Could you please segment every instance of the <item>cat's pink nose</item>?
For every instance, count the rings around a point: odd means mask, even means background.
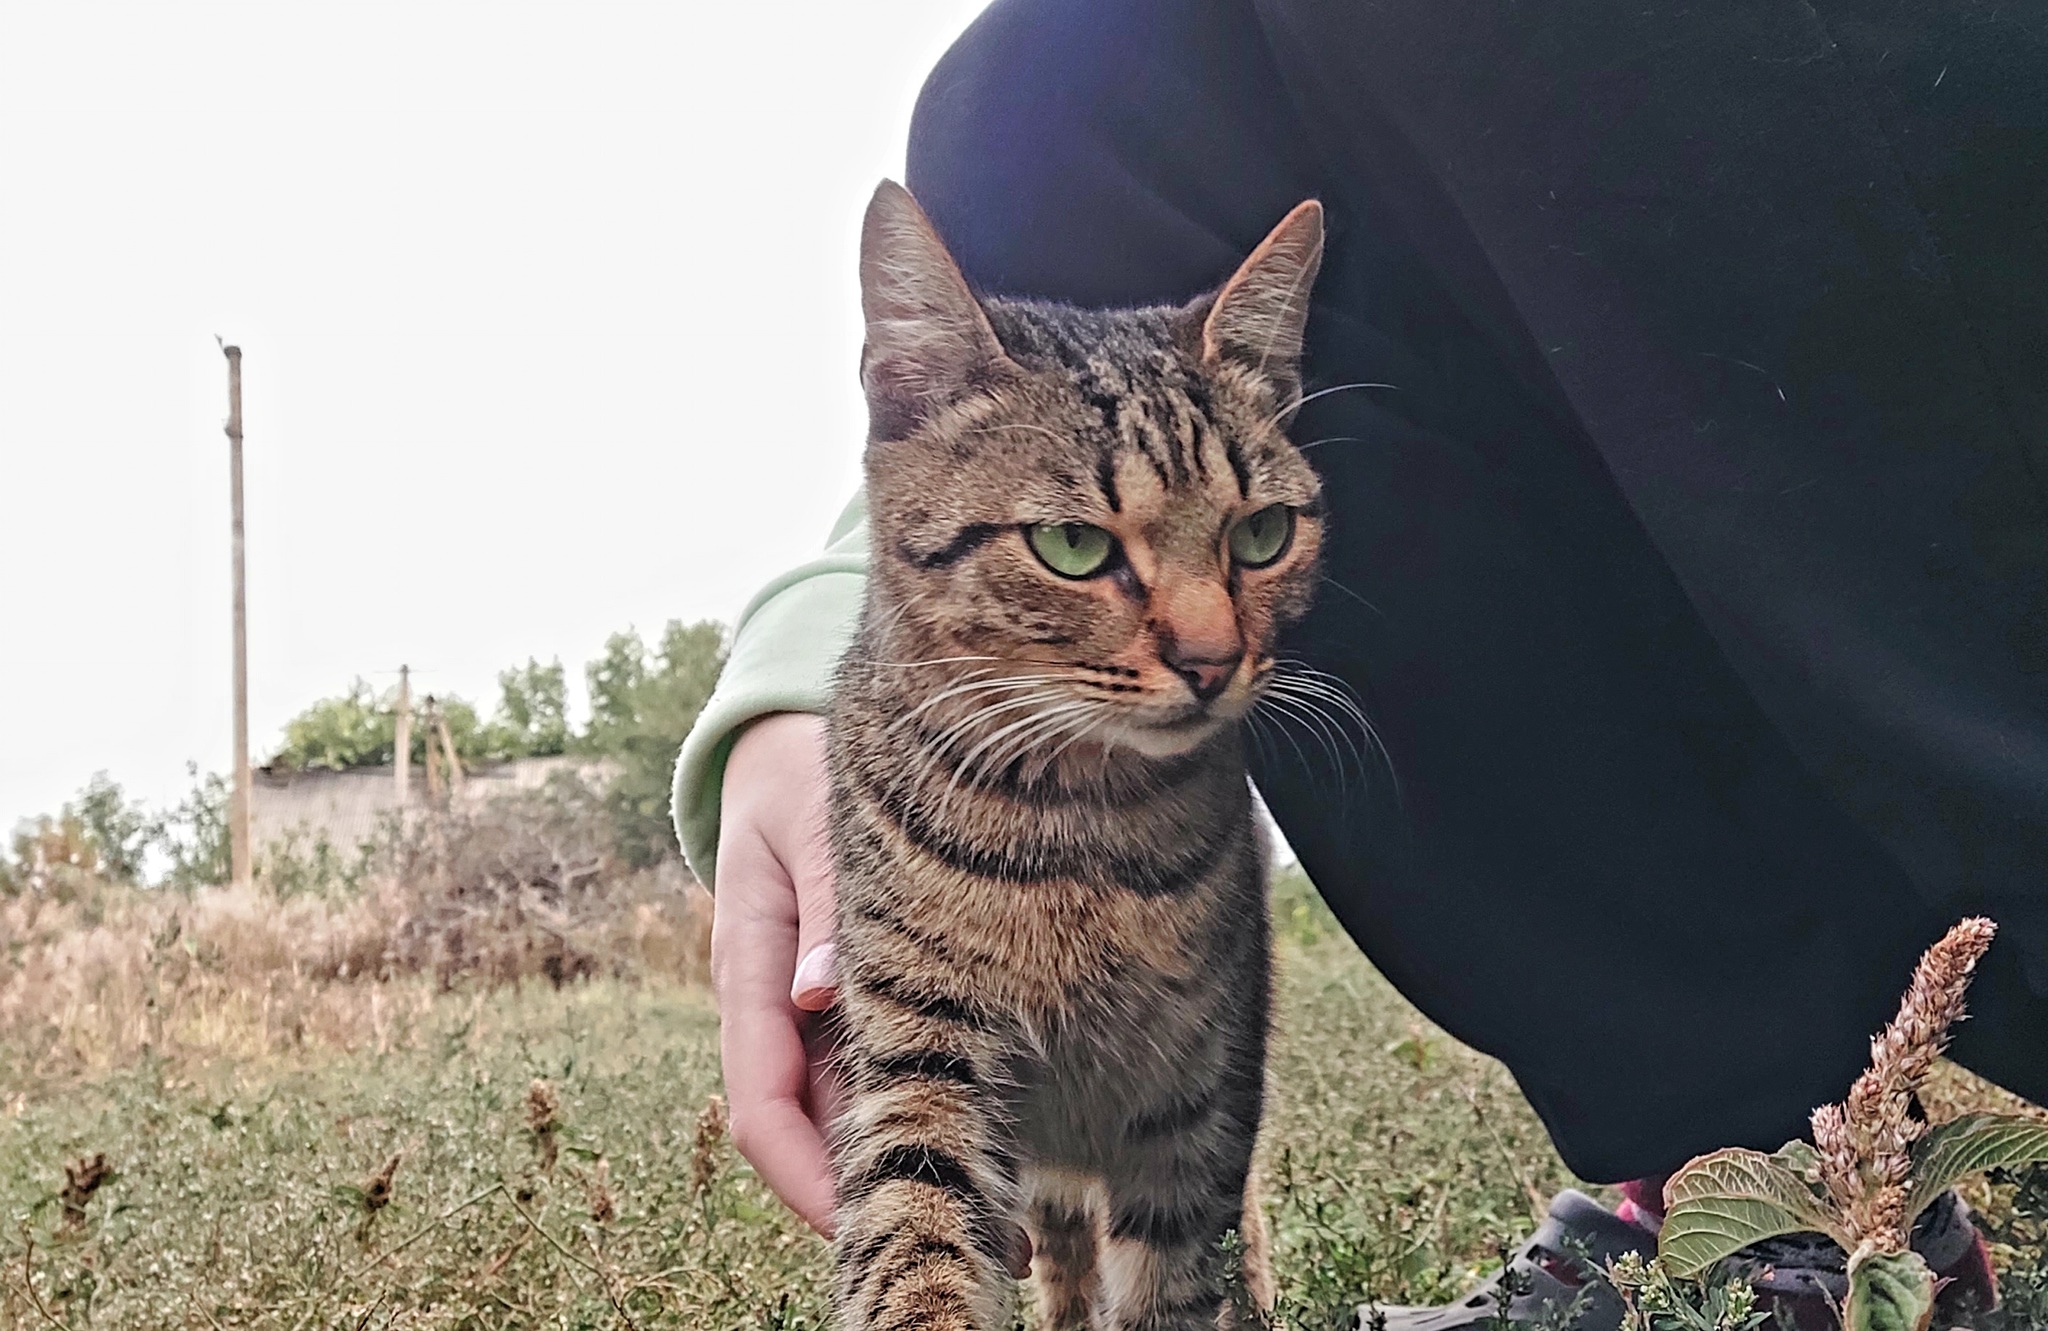
[[[1185,682],[1198,700],[1204,703],[1210,702],[1224,690],[1235,673],[1243,657],[1242,650],[1224,659],[1203,659],[1195,657],[1182,657],[1172,653],[1163,654],[1162,660]]]

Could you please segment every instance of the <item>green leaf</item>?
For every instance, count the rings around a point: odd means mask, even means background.
[[[1966,1178],[1996,1168],[2010,1168],[2048,1160],[2048,1121],[2001,1115],[1981,1114],[1962,1117],[1933,1128],[1915,1148],[1907,1215],[1916,1217],[1944,1192]]]
[[[1927,1331],[1931,1321],[1934,1299],[1933,1274],[1918,1254],[1909,1251],[1901,1254],[1860,1253],[1850,1265],[1850,1289],[1845,1311],[1845,1331]]]
[[[1818,1178],[1820,1156],[1818,1150],[1811,1144],[1801,1139],[1787,1143],[1774,1154],[1774,1158],[1783,1163],[1795,1173],[1810,1183]]]
[[[1803,1157],[1790,1149],[1772,1157],[1752,1150],[1728,1149],[1695,1159],[1675,1174],[1665,1190],[1669,1205],[1659,1244],[1659,1256],[1672,1274],[1693,1278],[1723,1258],[1750,1244],[1789,1233],[1819,1232],[1842,1244],[1846,1233],[1829,1206],[1802,1178],[1798,1167]]]

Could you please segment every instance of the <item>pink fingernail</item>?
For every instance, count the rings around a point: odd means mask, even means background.
[[[815,1012],[829,1008],[836,999],[836,952],[833,942],[827,941],[813,947],[799,962],[792,985],[792,1002],[799,1010]]]

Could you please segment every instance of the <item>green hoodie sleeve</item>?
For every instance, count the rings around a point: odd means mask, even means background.
[[[672,810],[679,841],[691,870],[708,888],[713,885],[719,827],[722,781],[731,747],[743,726],[764,715],[786,711],[822,713],[826,707],[832,673],[855,628],[863,595],[868,554],[865,494],[858,491],[832,528],[824,555],[778,576],[752,598],[737,622],[729,656],[716,688],[684,741],[675,771]]]

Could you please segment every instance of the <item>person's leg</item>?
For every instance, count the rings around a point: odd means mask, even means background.
[[[1965,913],[2001,923],[1955,1055],[2014,1091],[2048,1097],[2048,690],[2042,665],[2048,568],[2046,307],[1987,294],[1987,274],[2048,264],[2038,207],[2048,152],[2048,30],[2039,17],[1940,2],[1871,16],[1852,0],[1789,9],[1656,12],[1608,1],[1547,11],[1468,0],[1378,6],[1369,22],[1331,0],[1260,0],[1276,63],[1317,138],[1331,190],[1370,252],[1317,291],[1353,320],[1310,346],[1321,384],[1378,379],[1401,390],[1310,402],[1295,427],[1317,450],[1346,521],[1333,525],[1332,573],[1380,613],[1322,602],[1304,648],[1375,699],[1394,765],[1416,798],[1376,819],[1327,817],[1313,777],[1270,797],[1323,887],[1410,996],[1511,1065],[1573,1164],[1594,1178],[1672,1168],[1693,1148],[1790,1135],[1812,1103],[1837,1097],[1920,948]],[[1513,987],[1470,980],[1536,957],[1601,954],[1601,998],[1589,1002],[1579,975],[1556,967]],[[1967,103],[1932,97],[1909,73],[1970,53],[1986,74]],[[1768,57],[1793,48],[1831,54],[1792,66]],[[1412,356],[1371,356],[1373,329]]]
[[[1472,5],[1379,6],[1365,35],[1355,5],[1000,0],[933,73],[913,128],[908,178],[972,280],[988,291],[1101,305],[1179,299],[1211,285],[1299,198],[1318,194],[1330,210],[1331,244],[1309,329],[1311,386],[1326,390],[1293,424],[1324,475],[1332,510],[1328,581],[1296,649],[1365,700],[1383,742],[1362,775],[1347,754],[1268,752],[1258,783],[1312,876],[1374,963],[1436,1022],[1510,1066],[1574,1170],[1607,1181],[1657,1174],[1720,1145],[1777,1146],[1848,1085],[1920,951],[1972,900],[1937,906],[1872,832],[1868,798],[1846,813],[1843,787],[1865,773],[1816,770],[1780,729],[1799,696],[1776,687],[1768,711],[1730,652],[1727,604],[1691,597],[1615,474],[1584,413],[1492,268],[1444,169],[1391,110],[1404,73],[1373,53],[1492,39]],[[2017,930],[1993,952],[1959,1051],[2022,1093],[2048,1089],[2048,1003],[2024,971],[2041,942]],[[2038,864],[2008,853],[2042,828],[2003,842],[2001,916],[2048,908]],[[2038,714],[1997,717],[2025,772],[2048,736]],[[1684,273],[1642,273],[1644,301],[1676,281],[1730,285],[1709,252]],[[1468,69],[1537,58],[1539,33],[1520,33],[1518,49],[1458,54]],[[2001,699],[1950,691],[1933,698],[1962,722]],[[1754,65],[1725,41],[1703,47],[1725,81]],[[1682,129],[1683,96],[1706,97],[1714,81],[1693,79],[1659,112]],[[1698,410],[1755,413],[1736,385]],[[1643,347],[1645,381],[1687,347]],[[1837,448],[1824,420],[1801,418],[1823,451]],[[1905,482],[1932,485],[1939,469],[1921,457]],[[1354,63],[1334,71],[1304,63],[1303,50]],[[1881,730],[1887,704],[1875,696],[1856,703]],[[1734,311],[1739,320],[1776,317],[1766,302]],[[1865,491],[1904,481],[1882,471],[1862,478]],[[1763,602],[1757,614],[1795,614],[1801,603]],[[1943,773],[1889,773],[1937,789]],[[1596,103],[1577,132],[1602,130]],[[1785,449],[1809,443],[1773,424]]]

